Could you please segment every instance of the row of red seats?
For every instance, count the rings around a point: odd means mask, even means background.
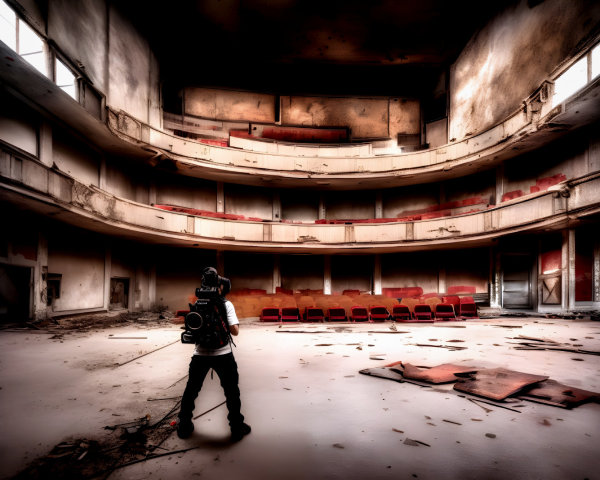
[[[325,313],[322,308],[314,307],[306,307],[302,313],[298,307],[264,307],[261,312],[260,322],[297,322],[301,321],[310,322],[339,321],[362,322],[372,322],[392,320],[402,322],[432,322],[436,320],[448,320],[470,318],[478,318],[477,309],[472,297],[464,297],[458,305],[446,302],[437,304],[432,308],[430,304],[416,304],[412,312],[407,305],[399,304],[393,306],[391,314],[385,306],[373,306],[369,308],[362,306],[353,306],[349,318],[344,307],[330,307]]]

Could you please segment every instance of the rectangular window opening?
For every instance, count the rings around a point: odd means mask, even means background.
[[[56,66],[55,64],[56,72],[56,85],[64,91],[74,99],[77,100],[76,77],[72,72],[60,59],[56,59]]]
[[[562,102],[566,99],[571,96],[586,85],[588,80],[587,56],[585,56],[574,64],[555,80],[554,91],[553,104],[556,105]]]

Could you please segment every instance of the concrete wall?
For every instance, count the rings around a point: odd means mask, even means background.
[[[225,266],[225,276],[231,280],[233,289],[240,289],[244,288],[257,289],[263,289],[270,293],[274,293],[273,282],[273,256],[268,254],[233,252],[225,252],[224,258]]]
[[[391,136],[395,137],[399,133],[414,134],[420,131],[419,101],[412,100],[381,98],[346,98],[281,96],[281,119],[283,124],[313,127],[330,127],[334,126],[351,128],[352,138],[387,138]]]
[[[373,270],[374,261],[373,256],[367,255],[359,255],[351,256],[341,255],[331,256],[331,272],[332,292],[341,294],[345,290],[359,290],[365,292],[371,292],[372,288]]]
[[[341,191],[337,192],[327,192],[325,196],[326,215],[324,216],[328,219],[364,219],[375,218],[375,193],[371,191],[350,192],[346,191]]]
[[[216,211],[216,200],[217,190],[216,183],[199,179],[180,176],[165,176],[155,179],[156,187],[156,204],[174,205],[211,211]]]
[[[86,185],[99,186],[100,160],[97,154],[92,150],[72,137],[65,133],[55,129],[53,135],[53,161],[59,169]]]
[[[281,216],[284,220],[307,221],[313,221],[318,219],[319,203],[319,192],[302,190],[285,190],[280,192],[280,197],[282,214]]]
[[[12,145],[34,156],[38,156],[38,137],[39,121],[36,116],[31,113],[16,102],[9,95],[0,95],[0,101],[2,105],[0,112],[0,140]]]
[[[402,212],[413,210],[422,209],[439,204],[439,199],[440,193],[439,184],[423,184],[425,185],[403,187],[385,190],[383,192],[383,218],[390,218],[402,216]]]
[[[439,256],[437,252],[416,252],[412,253],[394,254],[386,255],[381,257],[382,279],[382,288],[421,287],[425,293],[438,291],[438,280]]]
[[[54,312],[59,312],[72,310],[102,308],[104,305],[105,269],[106,250],[104,241],[101,237],[84,231],[67,229],[57,230],[51,232],[48,239],[48,273],[62,274],[60,293],[60,298],[55,300]]]
[[[269,189],[264,189],[255,187],[227,184],[225,187],[225,212],[231,214],[243,215],[249,217],[253,217],[270,220],[273,218],[273,192]]]
[[[315,290],[322,290],[324,285],[324,260],[322,256],[312,255],[281,255],[280,260],[281,286],[286,289],[297,290],[304,290],[308,289]]]
[[[124,110],[133,116],[156,127],[162,126],[162,118],[160,100],[159,69],[157,61],[148,43],[129,21],[124,19],[118,9],[109,1],[84,0],[76,2],[68,0],[47,1],[48,11],[46,30],[48,37],[56,43],[74,65],[80,69],[89,79],[94,87],[106,96],[107,104],[115,108]],[[35,6],[29,0],[20,3],[35,16]]]
[[[472,38],[451,68],[450,83],[450,140],[458,140],[484,130],[498,122],[520,107],[522,101],[532,93],[575,48],[579,42],[586,38],[597,26],[600,19],[600,3],[586,0],[548,0],[540,2],[521,1],[516,5],[508,8],[495,18]]]
[[[204,267],[216,265],[215,251],[177,248],[158,248],[152,251],[152,260],[145,263],[156,265],[156,303],[165,307],[174,312],[178,309],[188,309],[188,302],[193,301],[195,288],[201,286],[201,272]]]
[[[261,123],[275,123],[275,95],[267,94],[194,87],[184,89],[184,111],[185,115],[191,115],[208,119],[254,122]]]

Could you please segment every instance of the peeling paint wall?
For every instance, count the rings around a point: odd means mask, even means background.
[[[107,35],[108,13],[105,1],[87,0],[74,1],[70,0],[53,0],[48,2],[48,34],[72,60],[80,63],[96,88],[106,93],[108,92],[109,85],[107,81],[107,46],[109,42]]]
[[[531,2],[521,0],[518,4],[505,10],[472,38],[451,68],[450,83],[450,139],[460,140],[467,136],[483,131],[506,117],[520,106],[522,101],[530,95],[575,48],[579,42],[586,38],[597,26],[600,19],[600,2],[584,0],[548,0],[541,2]]]
[[[439,184],[423,184],[425,185],[403,187],[385,190],[383,192],[383,218],[390,218],[402,216],[402,212],[427,208],[439,204]]]
[[[349,127],[353,138],[381,138],[396,137],[398,133],[417,134],[420,130],[420,119],[419,102],[415,100],[380,98],[346,98],[281,96],[281,119],[283,124],[313,127]]]
[[[275,123],[275,95],[248,92],[232,91],[193,87],[184,89],[184,111],[185,115],[191,115],[208,119],[255,122],[260,123]]]
[[[371,191],[351,192],[343,191],[337,192],[327,192],[325,196],[326,206],[326,213],[325,217],[328,219],[366,219],[375,218],[375,193]]]
[[[62,274],[60,289],[60,298],[55,299],[54,312],[83,309],[102,308],[104,304],[105,256],[106,249],[102,237],[79,230],[64,229],[60,232],[52,231],[48,239],[48,273]]]
[[[319,201],[319,192],[300,190],[286,190],[280,192],[281,208],[282,213],[281,216],[283,220],[308,221],[313,221],[318,219]]]

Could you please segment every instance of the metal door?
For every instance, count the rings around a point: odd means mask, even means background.
[[[504,254],[502,258],[503,282],[502,288],[503,308],[512,309],[532,309],[531,281],[531,275],[532,257],[528,254]]]

